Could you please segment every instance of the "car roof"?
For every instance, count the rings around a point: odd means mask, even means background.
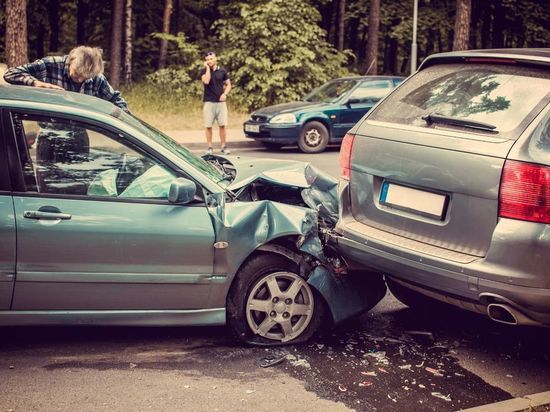
[[[82,109],[97,113],[105,114],[117,117],[121,110],[118,107],[107,101],[100,98],[79,93],[62,90],[49,89],[18,85],[0,85],[0,100],[5,107],[7,101],[19,101],[53,105],[67,107],[68,110],[75,109]]]
[[[498,63],[500,60],[502,63],[511,62],[527,65],[532,65],[546,67],[550,67],[550,48],[523,48],[510,49],[484,49],[461,51],[434,54],[429,56],[423,61],[418,70],[421,70],[436,64],[473,62],[471,63]]]

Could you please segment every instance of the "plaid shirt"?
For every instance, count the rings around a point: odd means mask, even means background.
[[[111,102],[122,109],[128,112],[128,107],[126,102],[121,96],[120,92],[113,89],[103,74],[98,75],[81,83],[77,83],[72,80],[69,75],[69,71],[68,56],[54,56],[42,58],[31,63],[8,69],[4,75],[5,81],[12,84],[27,85],[31,87],[36,80],[60,86],[65,90],[95,96]]]

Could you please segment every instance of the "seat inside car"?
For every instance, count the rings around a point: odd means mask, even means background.
[[[39,192],[48,193],[71,194],[75,195],[86,194],[87,184],[83,180],[83,169],[77,165],[87,162],[89,158],[89,139],[85,129],[75,127],[64,129],[57,127],[52,127],[48,124],[40,132],[37,139],[37,177]]]

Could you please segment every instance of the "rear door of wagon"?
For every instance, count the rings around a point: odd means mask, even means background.
[[[418,72],[381,103],[357,128],[351,161],[351,202],[352,212],[363,234],[369,227],[398,235],[395,239],[411,240],[416,246],[423,245],[421,252],[464,263],[486,255],[497,220],[499,186],[504,162],[515,141],[521,133],[549,101],[550,82],[548,70],[514,64],[479,63],[461,62],[434,65]]]

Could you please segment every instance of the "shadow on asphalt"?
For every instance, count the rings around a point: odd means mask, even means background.
[[[188,371],[200,367],[200,373],[206,376],[224,376],[230,379],[247,379],[253,381],[261,370],[260,363],[266,358],[285,360],[272,368],[302,380],[307,388],[321,397],[342,402],[351,408],[362,411],[385,410],[451,411],[509,399],[511,395],[503,390],[490,385],[458,363],[458,355],[462,350],[484,352],[488,359],[522,363],[527,367],[539,366],[548,370],[550,354],[550,329],[511,327],[493,322],[485,317],[451,308],[441,308],[430,313],[413,310],[399,304],[389,294],[374,310],[340,326],[308,344],[267,349],[244,347],[233,340],[226,327],[0,327],[0,349],[5,359],[30,358],[29,363],[49,370],[83,368],[99,370],[133,368]]]

